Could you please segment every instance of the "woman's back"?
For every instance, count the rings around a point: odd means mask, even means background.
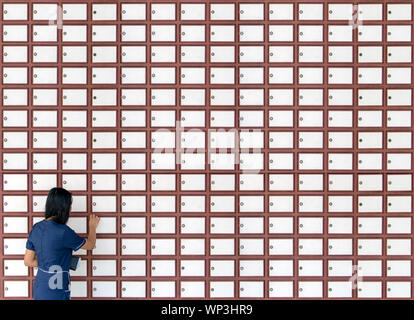
[[[73,248],[68,246],[72,232],[75,233],[66,225],[57,223],[52,220],[47,221],[43,220],[34,225],[29,235],[28,243],[33,245],[33,250],[37,252],[38,262],[40,268],[48,270],[51,266],[58,265],[64,270],[69,270],[70,261]],[[79,244],[85,241],[78,240]]]
[[[60,224],[52,220],[43,220],[34,225],[29,235],[26,246],[27,249],[35,251],[38,263],[38,270],[34,284],[38,289],[38,293],[36,298],[41,299],[42,295],[50,299],[51,295],[64,297],[70,292],[69,281],[70,283],[69,272],[69,268],[73,250],[77,250],[84,245],[86,240],[78,236],[71,228],[64,224]]]

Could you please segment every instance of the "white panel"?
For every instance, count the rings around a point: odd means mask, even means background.
[[[171,298],[175,297],[175,288],[176,282],[174,281],[151,281],[151,297],[158,298]]]
[[[116,249],[116,239],[102,239],[102,238],[96,240],[96,244],[94,249],[92,250],[92,254],[101,255],[115,255],[117,250]]]
[[[5,3],[7,4],[3,4],[3,20],[27,20],[28,14],[28,5],[27,3],[21,4],[11,4]]]
[[[27,281],[4,281],[4,297],[17,297],[21,298],[28,297],[29,295],[29,282]]]
[[[299,297],[302,298],[322,298],[323,294],[323,283],[320,281],[300,281],[298,282],[299,292]]]
[[[146,240],[144,239],[122,239],[122,252],[121,250],[122,255],[144,255],[146,252]]]
[[[145,298],[146,296],[146,282],[144,281],[123,281],[121,282],[122,296],[124,298]]]
[[[210,284],[210,297],[213,298],[232,298],[235,296],[234,289],[234,282],[232,281],[211,281]]]
[[[144,260],[122,260],[122,275],[123,277],[134,276],[145,276],[146,274],[146,261]]]
[[[92,281],[92,297],[97,298],[116,298],[117,294],[117,281]]]
[[[12,259],[14,260],[4,260],[4,276],[28,276],[28,267],[24,265],[24,260],[16,260]]]

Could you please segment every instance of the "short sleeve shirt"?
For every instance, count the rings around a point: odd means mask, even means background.
[[[27,249],[35,251],[38,262],[38,266],[44,270],[48,270],[52,266],[60,266],[63,271],[69,271],[70,262],[72,255],[72,251],[76,251],[82,247],[86,241],[85,239],[77,235],[68,225],[60,224],[52,220],[48,221],[44,220],[35,224],[30,232],[26,245]]]

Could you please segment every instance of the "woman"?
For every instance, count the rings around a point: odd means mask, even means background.
[[[24,259],[24,264],[29,267],[38,267],[38,271],[34,281],[33,292],[34,299],[39,300],[70,300],[70,283],[69,268],[73,250],[75,251],[79,249],[90,250],[94,249],[96,238],[96,229],[100,218],[93,214],[89,217],[89,231],[88,238],[84,239],[80,237],[69,227],[66,224],[69,218],[72,201],[72,194],[63,188],[52,188],[49,192],[46,202],[45,211],[45,219],[35,224],[30,232],[26,245],[26,251]]]

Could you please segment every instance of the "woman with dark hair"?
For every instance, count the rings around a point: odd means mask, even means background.
[[[52,188],[49,192],[46,202],[45,211],[45,219],[35,224],[30,232],[26,245],[26,251],[24,259],[24,265],[31,267],[38,267],[38,271],[33,286],[33,295],[36,300],[70,300],[70,280],[69,269],[73,250],[75,251],[79,249],[90,250],[94,248],[96,240],[96,229],[100,218],[93,214],[89,217],[89,231],[88,238],[84,239],[80,237],[66,224],[69,218],[72,201],[72,194],[68,191],[62,188]]]

